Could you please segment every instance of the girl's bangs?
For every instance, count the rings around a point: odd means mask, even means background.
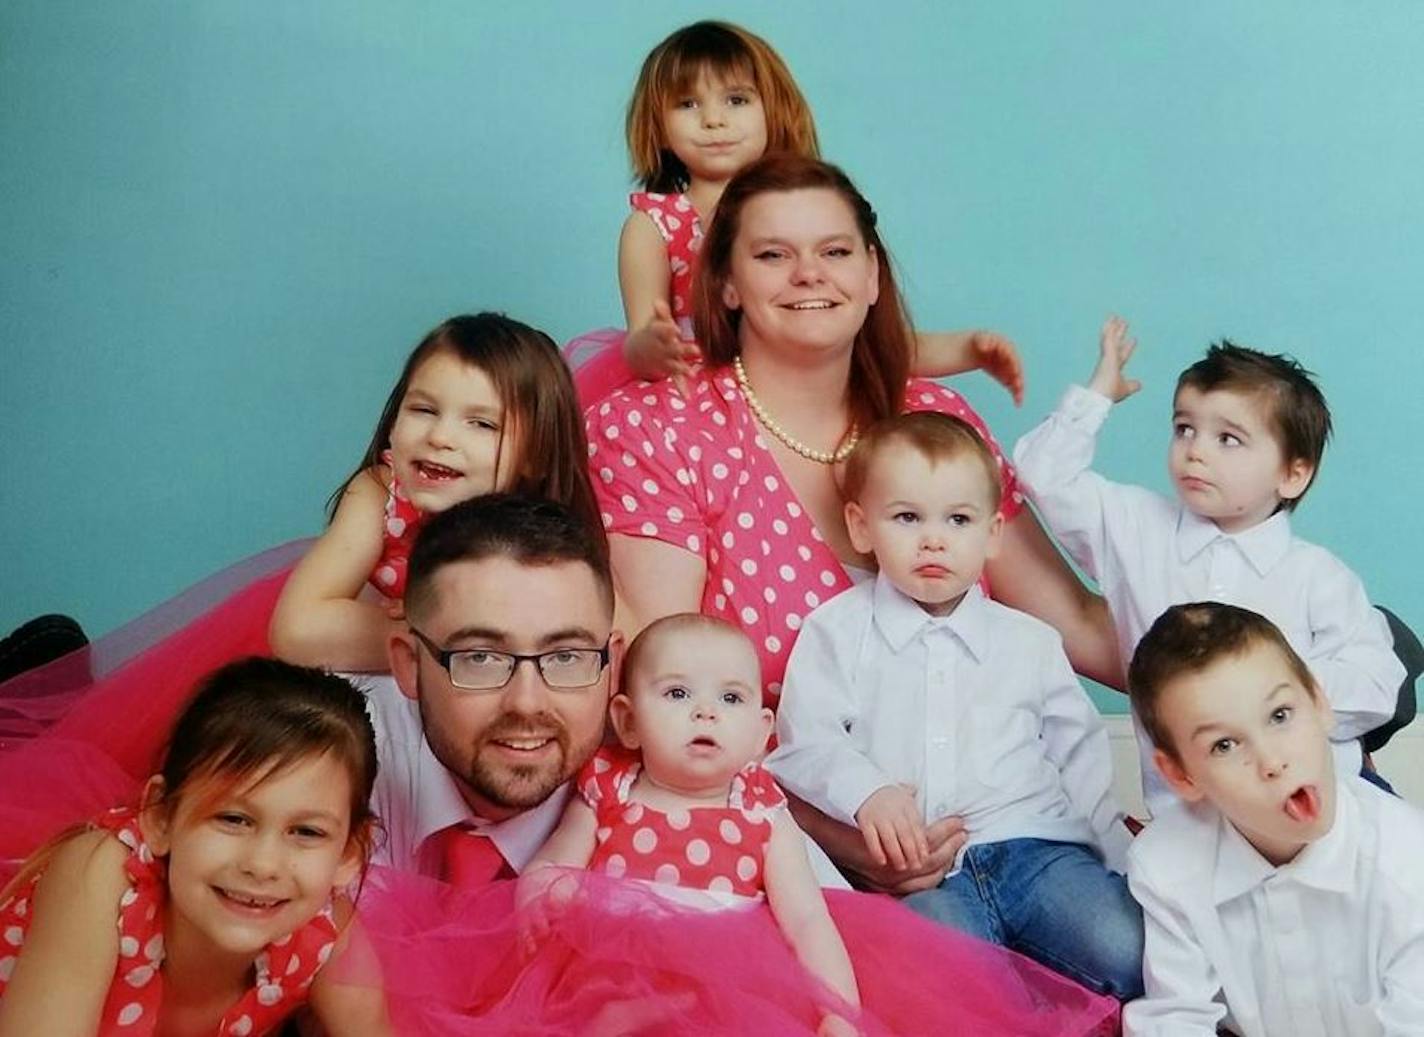
[[[757,80],[754,58],[739,41],[716,38],[700,42],[704,44],[670,55],[659,85],[664,107],[675,99],[690,92],[704,73],[725,83],[749,83],[761,91],[761,85]]]

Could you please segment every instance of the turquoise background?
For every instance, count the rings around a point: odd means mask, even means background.
[[[926,329],[992,325],[1016,339],[1028,362],[1029,399],[1021,412],[979,375],[962,385],[1007,446],[1093,365],[1098,324],[1110,310],[1129,316],[1143,344],[1134,366],[1147,388],[1111,419],[1099,466],[1114,476],[1163,488],[1171,381],[1216,336],[1297,355],[1320,374],[1340,431],[1296,527],[1353,563],[1376,598],[1424,627],[1419,497],[1424,270],[1424,10],[1417,2],[975,2],[869,5],[816,2],[630,5],[337,2],[73,2],[5,0],[0,15],[0,433],[5,458],[0,529],[0,630],[42,611],[68,611],[99,635],[248,553],[321,529],[323,500],[356,462],[405,354],[427,329],[451,313],[497,307],[560,338],[621,320],[613,256],[629,181],[622,131],[623,110],[644,53],[675,26],[714,14],[763,33],[787,59],[815,111],[826,156],[844,165],[878,207],[917,322]]]

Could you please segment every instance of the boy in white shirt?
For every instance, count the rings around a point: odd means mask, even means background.
[[[1071,670],[1057,633],[1038,620],[988,600],[978,585],[986,561],[997,549],[1002,523],[997,465],[978,433],[957,418],[918,412],[890,419],[869,429],[846,467],[846,523],[855,550],[875,554],[879,575],[835,597],[808,615],[789,660],[777,720],[778,746],[765,763],[784,787],[835,819],[858,827],[877,862],[920,867],[928,853],[925,826],[948,816],[962,816],[970,838],[954,869],[936,887],[905,898],[921,914],[1021,952],[1100,992],[1126,999],[1141,993],[1141,916],[1121,873],[1130,837],[1111,794],[1111,764],[1105,727]]]
[[[1146,916],[1145,997],[1124,1009],[1124,1033],[1130,1037],[1210,1037],[1223,1025],[1243,1037],[1368,1037],[1424,1033],[1424,813],[1348,772],[1337,776],[1327,737],[1333,714],[1310,670],[1271,622],[1254,612],[1215,602],[1169,608],[1142,638],[1128,672],[1133,706],[1153,741],[1155,762],[1182,802],[1163,809],[1136,839],[1129,853],[1129,879]]]
[[[1224,342],[1182,373],[1177,383],[1168,464],[1177,499],[1108,480],[1090,470],[1098,432],[1110,408],[1141,387],[1122,372],[1136,345],[1122,319],[1113,317],[1102,328],[1099,361],[1087,388],[1071,385],[1055,413],[1020,440],[1013,451],[1019,477],[1050,530],[1081,567],[1097,581],[1108,602],[1117,631],[1121,658],[1126,661],[1151,623],[1170,605],[1199,600],[1225,601],[1261,612],[1276,624],[1310,666],[1335,712],[1334,740],[1340,771],[1359,772],[1363,760],[1358,738],[1392,717],[1404,669],[1394,654],[1387,622],[1369,603],[1359,578],[1328,551],[1292,536],[1288,515],[1303,497],[1317,472],[1332,425],[1327,404],[1308,372],[1290,358],[1259,353]],[[1150,811],[1172,800],[1151,762],[1152,746],[1139,725],[1137,729],[1145,799]]]

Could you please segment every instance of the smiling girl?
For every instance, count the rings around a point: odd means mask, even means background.
[[[429,333],[410,356],[387,401],[360,466],[333,498],[331,524],[288,579],[271,620],[270,639],[275,653],[291,662],[348,670],[384,670],[387,636],[397,626],[409,550],[424,519],[457,503],[499,489],[557,499],[596,526],[599,521],[586,466],[586,449],[570,374],[552,341],[542,332],[496,313],[452,317]]]

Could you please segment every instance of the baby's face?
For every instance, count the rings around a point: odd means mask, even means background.
[[[1158,704],[1158,715],[1178,754],[1177,761],[1158,749],[1157,764],[1176,792],[1188,801],[1207,800],[1215,805],[1263,856],[1275,865],[1291,860],[1305,845],[1329,832],[1334,820],[1335,794],[1333,760],[1327,739],[1333,716],[1317,690],[1303,685],[1276,646],[1253,645],[1240,655],[1224,657],[1202,671],[1180,675],[1163,687]]]
[[[997,552],[1002,520],[994,503],[992,485],[978,457],[968,454],[933,462],[915,447],[898,441],[884,444],[875,456],[859,500],[846,503],[846,521],[853,545],[858,551],[874,553],[881,572],[899,589],[933,615],[949,614],[982,573],[986,560]]]
[[[1169,454],[1169,471],[1182,504],[1197,515],[1212,520],[1227,533],[1248,529],[1272,516],[1283,499],[1295,499],[1308,487],[1313,470],[1303,461],[1288,462],[1266,415],[1267,402],[1261,393],[1222,389],[1204,392],[1186,385],[1176,395],[1173,418],[1173,433]]]
[[[629,674],[623,720],[616,725],[625,744],[641,750],[645,772],[659,785],[689,796],[723,797],[732,776],[763,753],[772,727],[772,712],[763,706],[759,662],[749,640],[732,630],[692,628],[664,633],[638,660],[637,670]]]

